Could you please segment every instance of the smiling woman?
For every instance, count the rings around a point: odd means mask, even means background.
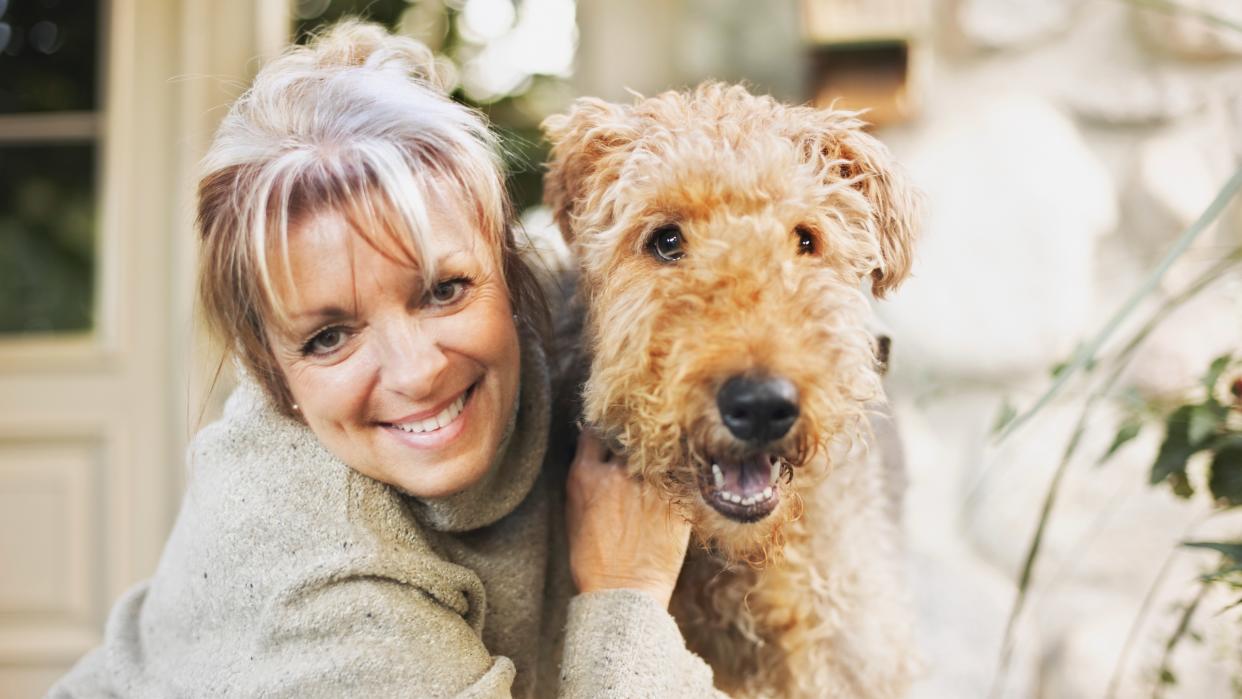
[[[204,164],[199,190],[200,300],[212,330],[229,344],[244,376],[222,419],[199,432],[190,448],[191,477],[178,519],[153,578],[128,591],[111,610],[103,646],[86,655],[52,691],[51,696],[370,696],[573,697],[714,695],[710,669],[687,649],[667,607],[686,550],[689,529],[654,493],[643,490],[592,438],[582,438],[573,464],[557,463],[548,444],[552,424],[552,383],[544,351],[548,311],[510,228],[495,139],[479,114],[454,102],[439,88],[430,51],[373,25],[347,21],[269,63],[225,118]]]
[[[422,256],[437,273],[429,290],[413,260],[402,260],[400,251],[382,251],[365,242],[346,218],[330,210],[293,225],[287,265],[276,274],[278,297],[289,300],[287,326],[269,331],[269,342],[299,413],[328,449],[360,472],[418,497],[439,498],[458,492],[481,479],[491,464],[513,411],[519,373],[518,337],[498,265],[485,246],[474,244],[468,216],[446,210],[447,203],[428,206]],[[346,309],[335,306],[341,298],[351,300]]]

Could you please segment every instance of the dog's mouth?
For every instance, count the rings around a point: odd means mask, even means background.
[[[781,475],[790,467],[786,461],[776,454],[760,452],[736,459],[713,456],[699,477],[700,490],[705,501],[724,516],[737,522],[752,523],[761,520],[774,511],[779,503],[781,495],[780,488]]]

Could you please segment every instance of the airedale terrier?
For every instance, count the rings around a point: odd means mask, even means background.
[[[876,452],[866,446],[870,416],[882,392],[865,284],[880,298],[907,277],[915,231],[914,196],[887,152],[853,113],[791,106],[713,81],[690,92],[671,92],[623,106],[588,98],[543,124],[554,149],[546,180],[546,199],[578,262],[577,291],[585,313],[582,343],[589,366],[582,391],[582,421],[627,457],[631,471],[666,493],[692,521],[694,537],[671,607],[690,648],[712,664],[719,689],[740,695],[794,697],[895,697],[904,694],[915,663],[909,610],[900,568],[897,530]]]

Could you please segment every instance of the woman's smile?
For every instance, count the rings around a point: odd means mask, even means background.
[[[473,392],[478,383],[472,385],[441,409],[420,412],[389,423],[379,423],[382,427],[406,445],[421,449],[441,449],[449,446],[465,432],[471,417],[470,405]]]

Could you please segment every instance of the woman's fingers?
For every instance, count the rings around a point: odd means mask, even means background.
[[[607,461],[608,452],[597,439],[585,433],[579,440],[578,451],[570,472],[567,497],[567,518],[572,572],[580,592],[624,588],[644,590],[667,606],[683,561],[689,537],[689,526],[658,492],[629,476],[623,458]]]
[[[577,456],[574,462],[593,463],[603,463],[606,449],[601,441],[585,430],[579,434]]]

